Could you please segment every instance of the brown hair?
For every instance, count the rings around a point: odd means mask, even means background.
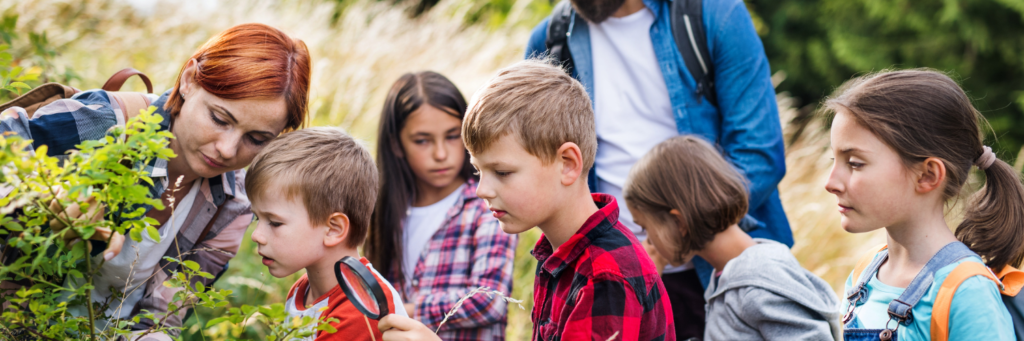
[[[361,245],[365,238],[377,193],[378,175],[369,151],[353,138],[337,128],[313,127],[286,133],[275,139],[256,156],[248,169],[245,185],[251,201],[273,200],[264,196],[265,191],[276,181],[285,187],[285,194],[289,199],[298,195],[302,197],[303,203],[308,212],[311,224],[324,224],[332,213],[340,212],[347,215],[350,221],[350,231],[348,235],[347,246],[355,248]]]
[[[647,229],[652,238],[666,241],[673,262],[680,262],[683,256],[693,251],[702,250],[715,236],[741,220],[748,210],[747,181],[710,143],[695,135],[685,135],[671,138],[658,144],[634,165],[624,186],[624,197],[630,208],[642,211],[646,217],[657,221],[660,226],[679,226],[679,231],[664,229]],[[681,217],[677,220],[669,212],[673,209],[679,210]]]
[[[283,96],[287,106],[285,132],[304,126],[308,108],[308,95],[310,84],[311,61],[308,50],[303,41],[292,38],[276,28],[262,24],[250,23],[233,26],[213,37],[195,52],[191,58],[197,61],[194,81],[206,91],[217,97],[232,100],[250,98]],[[164,108],[175,118],[185,102],[179,91],[182,73],[180,71]]]
[[[592,106],[585,89],[579,82],[565,73],[563,69],[544,60],[531,59],[519,62],[502,70],[474,95],[462,126],[462,136],[469,153],[480,153],[500,138],[509,134],[517,139],[527,152],[548,163],[556,161],[557,151],[565,142],[573,142],[579,146],[583,159],[584,175],[594,163],[597,143]]]
[[[461,120],[466,112],[467,104],[462,94],[452,82],[442,75],[431,71],[408,73],[400,77],[391,88],[382,111],[378,134],[377,163],[380,180],[380,189],[377,202],[371,220],[370,230],[364,252],[366,256],[383,275],[398,282],[404,281],[401,261],[404,251],[402,221],[405,219],[409,204],[415,196],[415,177],[406,159],[401,156],[402,148],[399,135],[408,117],[422,106],[427,105],[443,111]],[[475,179],[473,168],[467,153],[458,175],[464,179]]]
[[[856,121],[897,152],[908,167],[931,157],[940,158],[947,170],[947,178],[942,195],[947,199],[958,197],[962,187],[966,183],[971,167],[984,153],[980,123],[985,120],[972,105],[970,99],[954,80],[942,73],[927,69],[896,71],[885,71],[856,78],[845,83],[824,103],[824,113],[831,118],[839,107],[849,112]],[[1024,190],[1019,173],[1002,160],[996,160],[984,172],[987,184],[968,202],[963,222],[955,229],[957,238],[981,256],[989,267],[1000,269],[1005,265],[1019,266],[1024,253]]]

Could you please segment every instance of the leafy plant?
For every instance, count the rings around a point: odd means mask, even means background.
[[[144,170],[145,165],[157,158],[169,158],[175,156],[167,146],[171,134],[158,128],[163,117],[152,115],[153,107],[129,123],[127,128],[115,127],[110,135],[102,139],[84,142],[62,162],[57,157],[49,156],[45,145],[32,152],[30,142],[15,136],[0,138],[0,180],[9,192],[0,200],[0,235],[8,236],[3,246],[6,264],[0,265],[0,279],[9,284],[17,283],[20,288],[0,292],[0,299],[6,306],[0,318],[9,333],[27,333],[38,339],[94,339],[97,331],[95,324],[103,305],[91,301],[94,277],[104,261],[90,262],[88,242],[68,243],[75,235],[87,240],[101,228],[132,236],[136,240],[141,240],[141,231],[155,232],[156,220],[144,216],[147,206],[162,209],[163,205],[159,199],[150,198],[145,184],[152,185],[152,180]],[[101,202],[111,214],[104,220],[89,214],[75,214],[71,211],[91,212],[90,206]],[[88,316],[74,316],[69,307],[86,306]],[[115,324],[115,332],[132,324],[128,322]],[[68,228],[53,229],[57,224]]]
[[[167,317],[193,307],[218,308],[227,306],[231,291],[205,287],[196,277],[214,278],[211,274],[201,271],[198,263],[180,258],[164,257],[176,269],[163,285],[181,288],[168,305],[166,313],[143,312],[123,321],[106,315],[112,299],[97,303],[92,300],[93,280],[104,263],[103,258],[92,255],[91,242],[72,242],[77,237],[88,239],[100,231],[114,231],[128,236],[138,242],[144,233],[158,241],[157,220],[144,216],[148,208],[163,209],[164,205],[159,199],[150,197],[149,187],[154,183],[144,167],[158,158],[169,159],[175,156],[168,144],[172,135],[158,126],[164,117],[153,114],[155,107],[151,107],[123,127],[116,127],[103,139],[83,142],[62,160],[49,154],[46,145],[33,150],[31,142],[16,136],[0,136],[0,215],[0,237],[4,262],[0,266],[0,301],[3,305],[0,322],[0,339],[68,340],[108,339],[131,334],[131,327],[144,318],[157,322],[141,334],[162,333],[177,335],[178,331],[163,324]],[[288,322],[282,304],[272,306],[232,308],[220,319],[211,320],[209,324],[225,322],[242,324],[251,319],[262,321],[274,331],[276,341],[295,336],[309,335],[317,330],[333,330],[330,325],[311,318]],[[104,327],[96,321],[107,321]]]

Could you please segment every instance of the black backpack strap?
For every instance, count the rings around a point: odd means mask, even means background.
[[[717,106],[717,97],[714,87],[714,69],[707,43],[707,38],[702,17],[702,0],[672,0],[671,11],[671,23],[677,47],[687,67],[697,84],[697,95],[706,98],[713,105]]]
[[[568,47],[568,36],[571,29],[574,13],[571,5],[568,0],[561,0],[555,7],[552,13],[547,29],[547,35],[545,43],[549,56],[555,57],[565,69],[567,73],[571,75],[574,69],[574,65],[571,54]]]

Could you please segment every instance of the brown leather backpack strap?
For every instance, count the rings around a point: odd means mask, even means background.
[[[203,241],[210,231],[217,218],[222,210],[223,204],[218,206],[216,211],[197,239],[196,238],[195,245],[197,245]]]
[[[153,93],[153,87],[151,82],[147,76],[140,71],[133,68],[126,68],[117,72],[108,79],[101,89],[107,91],[119,91],[127,79],[132,76],[137,75],[141,78],[145,85],[148,93]]]

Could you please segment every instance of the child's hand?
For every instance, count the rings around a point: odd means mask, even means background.
[[[414,303],[405,303],[404,306],[407,313],[410,318],[414,318],[415,316],[415,307],[416,307]]]
[[[394,314],[390,314],[379,320],[378,329],[383,332],[383,341],[441,341],[441,339],[431,330],[421,323],[408,317]]]
[[[667,262],[664,258],[662,258],[650,239],[650,235],[643,243],[645,250],[651,259],[654,263],[656,268],[659,275],[662,275],[663,270],[666,266]]]

